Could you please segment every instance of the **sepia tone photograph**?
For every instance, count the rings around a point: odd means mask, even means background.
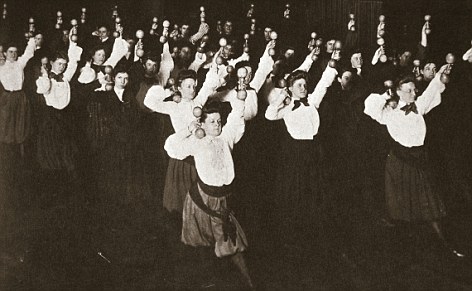
[[[23,0],[0,0],[0,249],[0,290],[229,290],[466,291],[472,289],[472,0]]]

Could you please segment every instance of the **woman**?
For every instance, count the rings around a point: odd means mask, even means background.
[[[313,228],[313,213],[320,187],[319,160],[320,147],[317,136],[320,123],[317,109],[321,102],[327,89],[331,84],[337,74],[336,70],[328,66],[312,94],[308,95],[306,78],[307,72],[297,70],[290,74],[287,80],[287,90],[274,88],[275,97],[268,96],[272,101],[267,108],[265,115],[268,120],[284,120],[287,131],[283,133],[281,140],[281,146],[278,153],[278,162],[274,188],[274,196],[276,208],[275,215],[276,226],[280,232],[280,237],[288,237],[288,242],[290,246],[307,240],[306,231]]]
[[[381,124],[386,125],[392,140],[391,150],[387,157],[385,169],[385,188],[387,209],[391,218],[398,221],[413,222],[429,222],[440,240],[455,257],[465,256],[448,246],[438,221],[446,215],[445,209],[439,194],[432,188],[428,166],[428,161],[424,145],[426,126],[423,116],[441,103],[441,94],[445,88],[444,84],[440,81],[441,70],[436,75],[422,95],[416,98],[416,89],[414,77],[409,75],[403,76],[397,81],[395,94],[399,97],[398,105],[394,108],[385,104],[386,100],[390,98],[389,94],[371,94],[365,101],[365,113]]]
[[[234,146],[240,139],[244,132],[244,102],[240,100],[233,100],[232,105],[233,109],[228,118],[227,123],[222,129],[221,116],[219,102],[212,102],[204,107],[199,123],[194,121],[187,127],[170,136],[167,140],[165,146],[166,151],[172,158],[182,160],[190,156],[194,156],[196,169],[198,176],[192,183],[190,188],[186,195],[183,210],[183,225],[181,239],[183,243],[196,247],[203,246],[214,246],[217,257],[230,257],[245,278],[248,285],[252,288],[252,282],[248,272],[242,252],[247,248],[247,241],[243,231],[227,204],[227,198],[231,193],[230,186],[234,178],[234,166],[231,152]],[[204,130],[205,136],[201,138],[197,137],[196,130]]]
[[[171,122],[176,133],[186,128],[189,123],[195,119],[193,111],[195,107],[203,107],[207,100],[209,95],[217,88],[219,82],[215,70],[209,70],[204,84],[197,96],[195,96],[196,78],[196,73],[191,70],[184,70],[179,73],[178,82],[178,90],[181,96],[174,100],[167,98],[163,87],[159,85],[152,86],[147,93],[144,101],[144,105],[156,112],[170,115]],[[195,180],[196,176],[195,168],[191,159],[181,160],[171,159],[168,166],[163,197],[163,205],[171,213],[175,211],[179,216],[182,212],[183,202],[186,194],[190,188],[191,183]]]

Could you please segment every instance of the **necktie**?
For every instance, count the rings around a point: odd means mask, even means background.
[[[299,100],[294,100],[294,108],[293,106],[292,111],[296,110],[297,108],[301,106],[302,103],[305,106],[309,106],[309,104],[307,98],[303,98]]]
[[[415,102],[413,102],[411,103],[406,105],[400,108],[401,110],[405,111],[405,115],[407,115],[411,112],[415,112],[413,113],[418,114],[417,108]]]
[[[63,74],[57,74],[53,72],[51,72],[49,73],[49,77],[50,79],[54,79],[58,82],[63,82]]]

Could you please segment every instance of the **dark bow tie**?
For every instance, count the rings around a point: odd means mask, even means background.
[[[101,65],[92,64],[91,66],[93,70],[94,69],[97,74],[101,71],[104,75],[105,73],[105,66]]]
[[[295,100],[294,101],[294,108],[293,106],[292,111],[296,110],[297,108],[301,106],[302,103],[305,106],[309,106],[309,104],[307,98],[301,98],[303,99]]]
[[[57,74],[53,72],[50,72],[49,74],[49,78],[52,79],[56,80],[58,82],[63,82],[63,74]]]
[[[412,103],[406,105],[400,108],[401,110],[405,111],[405,115],[407,115],[411,112],[415,112],[413,113],[418,114],[417,107],[415,103],[416,102],[412,102]]]

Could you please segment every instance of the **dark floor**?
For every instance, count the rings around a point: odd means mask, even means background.
[[[1,212],[0,223],[0,290],[245,290],[244,283],[237,271],[228,261],[215,258],[211,249],[196,249],[184,246],[179,241],[177,220],[167,215],[152,203],[145,205],[127,205],[115,206],[105,215],[83,191],[86,187],[73,178],[63,177],[63,183],[50,184],[51,179],[61,178],[61,173],[37,173],[11,153],[2,152],[0,183]],[[346,223],[338,228],[333,223],[322,223],[316,227],[316,233],[305,241],[295,244],[284,244],[285,238],[272,236],[263,214],[251,207],[252,211],[240,211],[240,220],[247,233],[250,244],[246,257],[258,289],[269,290],[472,290],[472,265],[470,257],[460,260],[447,253],[426,226],[391,225],[381,220],[378,211],[355,205],[339,211],[345,214]],[[457,196],[446,199],[449,207],[449,215],[444,223],[448,230],[448,238],[459,249],[472,255],[472,208]],[[330,189],[335,192],[339,186],[334,182]]]

